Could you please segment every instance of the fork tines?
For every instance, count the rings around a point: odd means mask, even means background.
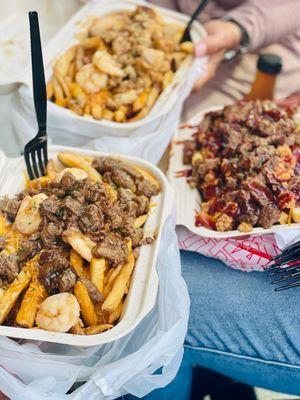
[[[26,144],[24,151],[24,156],[26,164],[27,170],[30,180],[37,178],[41,176],[45,175],[46,167],[48,162],[47,139],[47,135],[36,137]]]
[[[277,285],[283,283],[285,284],[274,289],[277,291],[280,291],[295,287],[300,286],[300,241],[286,248],[281,254],[276,256],[271,260],[272,264],[267,267],[268,273],[271,278],[271,284]]]

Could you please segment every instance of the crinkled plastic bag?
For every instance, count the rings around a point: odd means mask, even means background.
[[[159,288],[156,304],[154,308],[132,333],[112,343],[101,346],[85,348],[22,340],[16,341],[0,336],[0,390],[13,400],[85,400],[104,399],[109,400],[130,393],[138,397],[142,397],[157,388],[166,386],[175,376],[180,365],[183,354],[183,344],[187,328],[189,309],[189,298],[186,285],[181,273],[179,252],[174,223],[171,217],[167,220],[163,231],[157,263],[157,268],[159,279]],[[66,394],[76,382],[85,382],[70,394]]]

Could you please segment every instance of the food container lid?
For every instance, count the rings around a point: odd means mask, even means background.
[[[282,61],[281,57],[275,54],[267,53],[263,53],[265,54],[260,54],[259,57],[257,64],[257,68],[261,71],[270,74],[277,74],[281,72],[282,68]]]

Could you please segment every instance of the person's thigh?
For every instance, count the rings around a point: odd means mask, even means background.
[[[183,275],[187,283],[191,300],[191,306],[188,333],[186,339],[186,353],[191,363],[213,369],[226,375],[247,383],[289,393],[300,394],[300,313],[299,309],[300,299],[300,289],[293,289],[281,292],[275,292],[266,274],[259,272],[246,273],[233,270],[216,260],[204,257],[196,253],[186,252],[181,252]]]

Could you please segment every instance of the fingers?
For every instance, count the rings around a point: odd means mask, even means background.
[[[222,35],[216,34],[215,35],[209,36],[201,41],[201,42],[197,43],[195,47],[195,53],[196,57],[201,57],[205,55],[211,55],[223,49],[224,49],[224,43],[222,39]]]
[[[216,53],[210,56],[206,69],[205,73],[198,79],[194,85],[193,90],[194,91],[198,91],[210,80],[214,77],[218,67],[223,58],[224,54],[224,50],[221,50]]]
[[[284,107],[299,107],[300,105],[300,92],[296,92],[285,98],[276,100],[276,104],[279,106]]]

